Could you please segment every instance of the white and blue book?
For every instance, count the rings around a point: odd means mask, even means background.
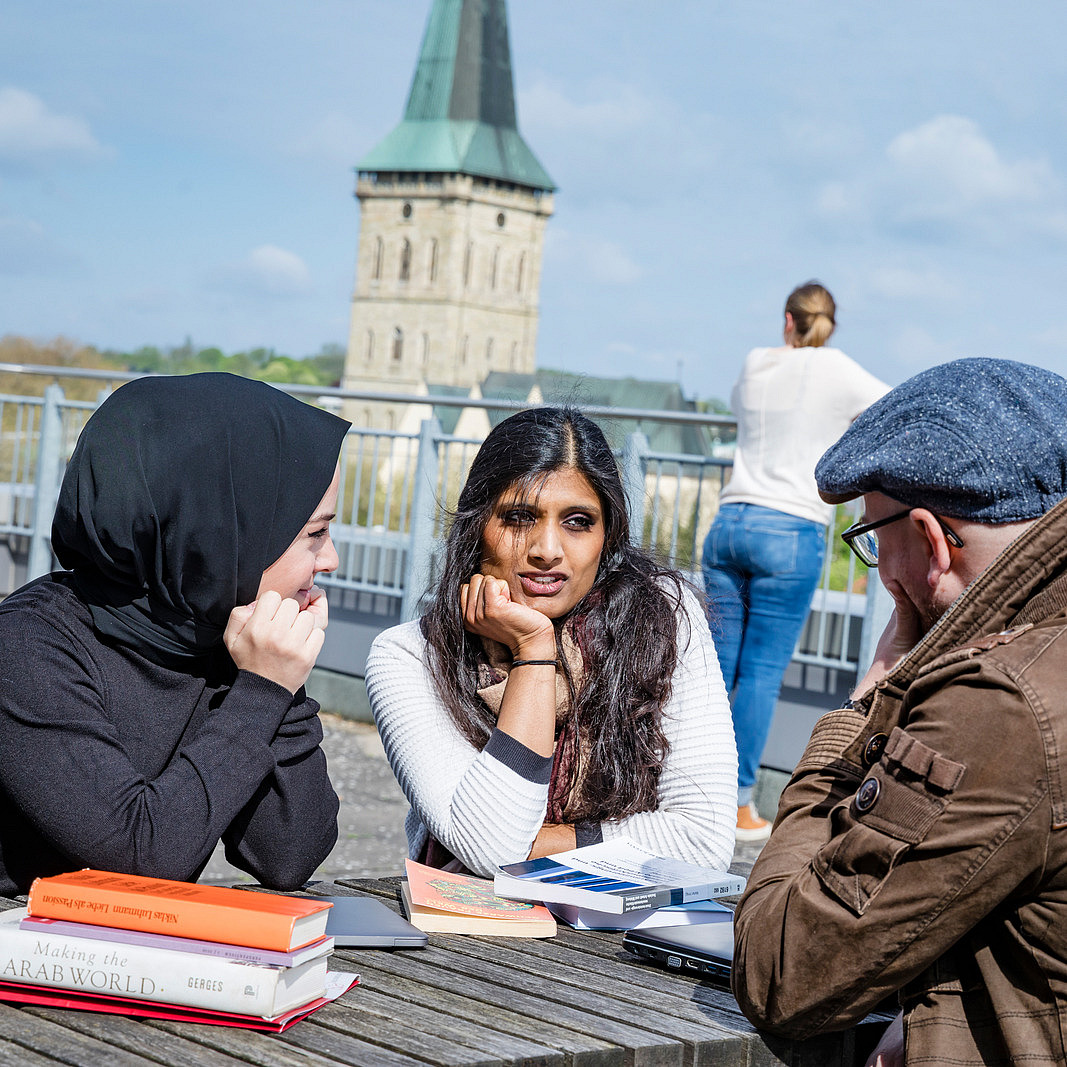
[[[554,916],[577,930],[626,930],[720,922],[730,922],[733,917],[732,909],[714,900],[700,900],[684,904],[616,914],[559,903],[552,903],[545,905]]]
[[[626,839],[621,839],[588,846],[538,859],[503,865],[496,871],[493,890],[500,897],[571,905],[616,915],[738,894],[744,890],[745,879],[727,872],[658,856]]]

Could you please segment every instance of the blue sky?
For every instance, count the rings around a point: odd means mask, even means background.
[[[1067,3],[1037,0],[1011,8],[993,0],[898,0],[896,4],[747,0],[510,0],[509,16],[521,131],[560,188],[546,246],[538,353],[540,365],[681,381],[692,394],[726,396],[748,347],[777,342],[787,291],[812,276],[823,280],[839,300],[838,346],[892,384],[931,364],[970,354],[1024,359],[1067,374],[1067,334],[1061,321],[1067,269]],[[430,0],[96,0],[6,0],[0,11],[0,334],[61,335],[106,348],[193,342],[233,350],[265,345],[299,357],[346,338],[358,232],[352,166],[401,118]]]

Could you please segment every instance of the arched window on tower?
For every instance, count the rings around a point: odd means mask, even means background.
[[[519,366],[518,343],[513,341],[511,348],[510,363],[510,369],[513,373],[519,371]]]
[[[373,330],[368,330],[366,335],[365,356],[365,360],[368,364],[373,360],[375,340]]]
[[[403,332],[399,327],[395,327],[393,332],[392,347],[392,360],[395,364],[401,362],[403,357]]]
[[[520,255],[517,266],[516,277],[516,292],[521,294],[523,290],[526,259],[525,252]]]
[[[423,367],[428,366],[430,357],[430,338],[428,333],[424,332],[422,335],[422,349],[421,360]]]
[[[498,270],[499,264],[499,248],[494,250],[491,262],[489,284],[490,290],[495,290],[497,285]]]
[[[378,237],[375,242],[375,246],[372,277],[373,280],[380,280],[382,272],[382,268],[384,253],[384,243],[381,237]]]
[[[399,280],[405,282],[410,280],[411,256],[412,249],[410,241],[405,238],[402,245],[401,252],[399,272]]]
[[[473,243],[468,243],[465,251],[463,267],[463,284],[465,288],[469,287],[472,267],[473,255]]]
[[[461,366],[466,366],[468,360],[469,348],[469,336],[465,335],[462,339],[460,349],[460,362]]]
[[[487,370],[491,370],[493,357],[494,343],[493,339],[489,338],[487,341],[486,350],[486,364]]]
[[[430,241],[429,249],[428,274],[429,283],[434,284],[437,279],[438,251],[438,240],[435,238]]]

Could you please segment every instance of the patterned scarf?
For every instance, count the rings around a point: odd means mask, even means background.
[[[576,821],[568,816],[569,805],[580,797],[585,771],[585,764],[571,707],[570,691],[564,673],[557,668],[556,679],[556,736],[545,822],[559,824]],[[483,654],[478,657],[478,694],[495,716],[499,714],[511,667],[511,654],[507,646],[482,637]],[[463,865],[430,833],[419,858],[424,865],[459,873],[469,873]],[[574,628],[568,625],[563,631],[561,644],[575,691],[580,689],[584,673],[584,659],[578,643],[570,631]]]
[[[585,771],[585,764],[571,707],[570,690],[562,670],[556,669],[556,723],[554,756],[546,816],[548,823],[563,823],[575,821],[569,815],[569,805],[580,797]],[[495,716],[499,715],[511,667],[511,653],[506,646],[482,637],[484,656],[479,656],[477,693]],[[584,659],[578,644],[567,625],[563,630],[561,644],[575,691],[580,689],[584,674]]]

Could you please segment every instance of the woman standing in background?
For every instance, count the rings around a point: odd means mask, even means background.
[[[835,328],[835,302],[827,289],[813,280],[793,290],[785,304],[783,346],[752,349],[731,395],[731,407],[737,418],[737,445],[731,480],[721,494],[720,509],[704,543],[702,565],[716,647],[731,705],[739,758],[737,840],[760,840],[770,834],[770,822],[760,817],[753,803],[756,776],[781,684],[822,570],[826,527],[833,512],[818,496],[813,472],[817,460],[861,412],[889,389],[838,349],[825,346]]]

